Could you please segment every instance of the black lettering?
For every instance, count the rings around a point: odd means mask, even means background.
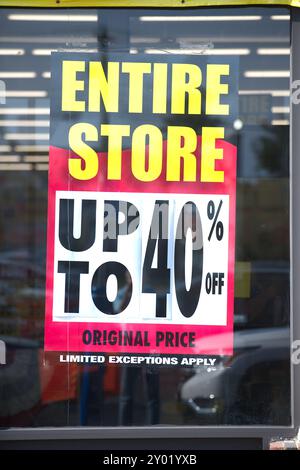
[[[108,333],[108,344],[112,345],[116,345],[118,340],[117,333],[117,332],[113,330]]]
[[[143,346],[143,340],[142,336],[141,331],[136,331],[134,342],[134,346]]]
[[[115,315],[123,311],[128,305],[131,299],[132,293],[132,281],[130,273],[123,264],[116,262],[106,262],[97,268],[93,276],[91,288],[92,298],[95,305],[101,312],[110,315]],[[121,287],[127,286],[121,306],[117,312],[115,311],[114,304],[116,299],[110,301],[107,297],[107,281],[110,275],[116,276],[118,284],[118,289],[117,296]]]
[[[156,294],[156,318],[165,318],[167,313],[167,295],[170,291],[170,270],[168,267],[168,239],[169,217],[169,202],[162,200],[156,200],[151,223],[144,260],[142,275],[142,293],[152,293]],[[152,268],[156,247],[157,245],[157,255],[156,268]]]
[[[174,269],[175,289],[178,305],[183,316],[188,318],[193,315],[197,307],[199,300],[201,288],[203,263],[203,246],[199,246],[199,242],[202,238],[202,229],[200,215],[196,205],[192,202],[187,202],[183,207],[180,214],[177,227],[174,258]],[[194,234],[194,239],[192,251],[192,269],[191,284],[189,289],[186,288],[185,269],[186,243],[186,235],[189,228]]]
[[[164,333],[159,331],[157,331],[156,334],[156,346],[160,346],[158,345],[163,341],[164,337]]]
[[[133,332],[131,331],[124,331],[123,334],[123,344],[124,346],[129,345],[127,346],[132,346],[133,342]]]
[[[78,252],[84,251],[90,248],[94,244],[95,240],[96,214],[96,200],[82,200],[81,215],[81,233],[79,238],[74,238],[74,199],[61,199],[59,207],[59,239],[62,246],[69,251]],[[77,219],[75,223],[78,223]]]
[[[80,274],[88,274],[89,270],[89,263],[81,261],[58,261],[58,273],[65,273],[65,300],[64,309],[65,313],[79,313],[80,284]]]
[[[151,344],[148,337],[148,331],[145,331],[144,334],[144,346],[151,346]]]
[[[196,334],[194,333],[190,333],[189,336],[189,342],[188,346],[191,347],[195,347],[196,345],[195,346]]]
[[[87,345],[89,345],[91,343],[92,339],[92,334],[90,330],[86,330],[83,332],[82,339],[83,343]]]
[[[168,347],[173,346],[174,337],[173,333],[169,332],[166,332],[165,337],[165,346]]]
[[[94,330],[93,335],[93,344],[96,345],[101,345],[101,332],[98,330]]]

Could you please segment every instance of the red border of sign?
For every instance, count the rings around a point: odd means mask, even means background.
[[[216,170],[224,171],[224,183],[182,182],[166,182],[163,177],[165,170],[166,141],[163,146],[163,168],[161,177],[154,182],[148,183],[137,181],[131,173],[130,167],[131,155],[130,149],[122,152],[122,177],[120,181],[109,181],[105,180],[107,154],[99,153],[99,162],[100,174],[88,181],[82,181],[76,180],[69,175],[68,166],[68,159],[76,156],[71,151],[50,146],[48,196],[47,258],[45,336],[45,351],[75,351],[127,353],[192,354],[215,355],[231,355],[233,347],[234,268],[235,254],[235,222],[236,200],[236,147],[227,141],[220,140],[216,142],[216,148],[223,148],[223,160],[216,160]],[[82,191],[129,192],[201,194],[229,194],[229,225],[228,270],[227,321],[227,326],[184,325],[184,331],[196,333],[196,347],[160,347],[155,347],[154,339],[157,330],[175,332],[180,331],[182,325],[94,323],[72,322],[52,322],[53,296],[54,249],[55,212],[55,197],[56,191]],[[87,329],[112,330],[117,331],[124,330],[147,331],[151,347],[147,346],[93,345],[85,345],[82,341],[82,332]],[[201,137],[198,137],[198,146],[195,154],[201,155]],[[200,175],[200,158],[198,171]]]

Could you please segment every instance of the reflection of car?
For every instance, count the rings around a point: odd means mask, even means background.
[[[235,333],[234,356],[221,358],[214,368],[208,367],[194,369],[192,376],[182,384],[179,394],[180,399],[186,406],[186,410],[192,411],[191,415],[199,421],[202,416],[210,417],[216,421],[228,424],[240,423],[249,424],[268,424],[269,420],[274,422],[274,416],[281,419],[280,424],[288,424],[290,399],[289,394],[290,379],[289,358],[290,330],[286,327],[281,328],[255,329],[240,331]],[[272,417],[273,409],[276,411]]]

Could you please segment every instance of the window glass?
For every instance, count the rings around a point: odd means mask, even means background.
[[[182,10],[146,9],[62,9],[58,11],[43,9],[2,9],[0,21],[0,318],[1,361],[0,368],[0,427],[40,426],[205,425],[291,425],[290,376],[290,303],[289,188],[289,81],[290,59],[290,16],[287,8],[211,8]],[[50,119],[50,97],[58,83],[51,76],[51,53],[55,51],[66,53],[76,52],[85,57],[92,53],[155,56],[217,56],[236,61],[238,69],[238,108],[228,139],[237,145],[234,335],[233,355],[216,355],[214,366],[188,367],[162,367],[65,363],[59,361],[60,351],[44,352],[48,172]],[[180,125],[186,123],[183,115]]]

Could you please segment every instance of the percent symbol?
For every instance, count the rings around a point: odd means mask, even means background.
[[[224,228],[223,223],[219,220],[218,219],[219,215],[223,202],[221,199],[216,212],[215,203],[211,200],[210,200],[207,207],[207,215],[209,219],[213,221],[209,234],[208,239],[210,241],[214,231],[215,230],[217,240],[219,241],[222,240],[224,232]]]

